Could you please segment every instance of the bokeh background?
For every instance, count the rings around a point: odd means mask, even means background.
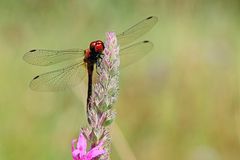
[[[84,123],[84,99],[76,93],[85,95],[84,84],[71,91],[56,93],[42,93],[31,91],[28,86],[29,81],[37,74],[54,69],[29,65],[22,60],[23,54],[33,48],[61,49],[76,48],[87,48],[90,41],[104,38],[104,33],[108,31],[120,32],[146,17],[153,15],[158,16],[160,22],[147,34],[141,38],[151,40],[155,45],[154,50],[141,61],[121,71],[120,94],[116,107],[117,117],[113,136],[112,159],[165,160],[240,160],[240,135],[239,84],[240,20],[240,1],[204,0],[200,1],[188,0],[125,0],[118,1],[102,0],[0,0],[0,156],[0,160],[57,160],[71,159],[70,145],[72,138],[77,137],[80,128]]]

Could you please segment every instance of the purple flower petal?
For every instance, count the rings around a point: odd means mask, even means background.
[[[74,158],[79,157],[77,156],[81,153],[80,152],[79,150],[74,150],[73,152],[72,150],[72,155]]]
[[[79,136],[77,144],[77,148],[80,152],[80,157],[83,157],[81,156],[86,155],[87,143],[86,139],[82,133],[79,135]]]
[[[89,151],[86,156],[88,156],[86,158],[90,160],[93,158],[94,158],[107,152],[104,150],[102,144],[103,146],[103,142],[100,142],[100,143]]]

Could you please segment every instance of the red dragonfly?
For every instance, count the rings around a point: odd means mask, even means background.
[[[85,49],[86,50],[80,49],[54,50],[40,49],[35,49],[31,50],[25,54],[23,58],[27,63],[40,66],[47,66],[69,60],[77,60],[77,63],[68,66],[64,68],[48,72],[34,77],[30,83],[30,89],[38,91],[57,91],[62,90],[73,87],[80,83],[83,78],[85,77],[86,73],[84,70],[87,65],[88,77],[88,92],[87,105],[92,92],[92,74],[94,69],[94,65],[96,64],[103,54],[104,47],[104,43],[100,40],[95,41],[91,42],[89,48]],[[121,61],[121,67],[126,66],[140,59],[150,51],[153,47],[152,42],[148,41],[143,41],[131,44],[133,42],[151,29],[157,22],[158,18],[154,16],[151,16],[139,22],[133,26],[121,33],[117,35],[118,44],[120,45],[120,59],[124,58],[124,61]]]

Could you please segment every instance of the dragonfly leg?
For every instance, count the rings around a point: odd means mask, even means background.
[[[98,65],[96,65],[96,72],[98,76],[100,75],[99,68],[101,67]]]
[[[96,71],[97,75],[101,74],[99,72],[100,65],[102,62],[103,58],[103,54],[101,54],[98,58],[98,60],[96,62]]]
[[[104,54],[100,54],[99,59],[98,57],[98,62],[97,62],[100,67],[100,63],[102,63],[103,58]]]

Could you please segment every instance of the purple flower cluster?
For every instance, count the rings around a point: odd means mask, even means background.
[[[105,153],[106,152],[103,148],[103,142],[101,142],[96,146],[92,148],[92,149],[87,152],[87,141],[83,134],[81,133],[79,136],[78,140],[76,140],[76,139],[72,141],[72,154],[73,160],[90,160],[96,157]],[[75,145],[76,141],[77,143],[76,148]]]

